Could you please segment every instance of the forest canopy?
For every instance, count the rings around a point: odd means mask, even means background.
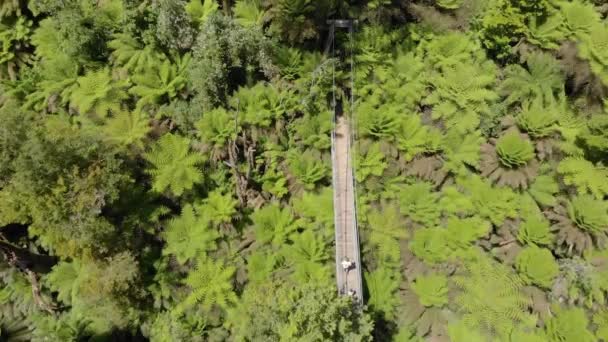
[[[0,0],[0,341],[340,341],[565,342],[608,341],[608,5],[602,0],[69,0]],[[364,294],[362,307],[336,289],[331,140],[336,107],[354,129],[353,153]],[[330,19],[356,19],[354,33],[328,26]]]

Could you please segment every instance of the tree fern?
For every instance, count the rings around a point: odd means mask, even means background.
[[[227,111],[223,108],[218,108],[208,112],[203,113],[202,117],[196,124],[199,135],[204,143],[212,145],[216,148],[220,148],[226,145],[227,142],[235,140],[237,135],[240,131],[241,127],[237,124],[235,115]]]
[[[440,73],[431,76],[429,80],[433,88],[432,92],[422,103],[433,106],[432,119],[443,119],[447,127],[452,127],[462,133],[473,131],[477,128],[480,122],[480,116],[489,114],[490,104],[498,99],[498,95],[489,88],[495,84],[495,66],[488,62],[478,66],[460,63]]]
[[[367,240],[373,247],[371,252],[378,255],[377,259],[381,263],[394,263],[400,261],[400,240],[406,237],[407,233],[402,223],[398,207],[395,205],[384,204],[381,208],[372,211],[366,215],[368,223],[369,231],[369,236]]]
[[[206,219],[215,224],[224,224],[229,223],[238,215],[237,210],[238,202],[231,193],[223,193],[219,190],[214,190],[209,193],[208,196],[200,207],[204,214]]]
[[[478,329],[498,337],[506,337],[519,323],[532,328],[536,322],[536,318],[527,312],[527,307],[531,304],[528,298],[522,291],[522,281],[506,267],[482,256],[475,262],[466,264],[467,274],[453,277],[455,284],[463,291],[456,299],[456,303],[463,315],[463,322],[472,329]],[[487,298],[493,298],[489,302]]]
[[[462,63],[470,63],[471,61],[479,51],[480,47],[470,36],[457,32],[451,32],[446,34],[437,36],[432,39],[422,41],[420,47],[425,53],[425,58],[427,63],[431,63],[436,70],[448,69],[457,66]]]
[[[411,285],[412,289],[418,297],[421,304],[427,307],[435,306],[438,307],[442,307],[448,303],[448,280],[446,276],[435,274],[430,274],[430,275],[418,277]]]
[[[113,81],[109,69],[101,69],[101,70],[89,72],[83,76],[77,78],[77,85],[70,95],[70,104],[76,108],[80,114],[96,114],[103,117],[111,113],[119,113],[121,110],[121,102],[129,97],[124,90],[126,83],[125,81]]]
[[[590,162],[582,158],[568,157],[561,161],[556,170],[563,176],[563,180],[566,185],[574,185],[580,194],[589,193],[593,195],[598,199],[601,199],[608,194],[608,171],[602,165],[595,166]]]
[[[589,36],[584,38],[582,42],[579,46],[579,56],[589,61],[593,73],[599,77],[604,85],[608,87],[608,27],[604,24],[596,24],[593,28]]]
[[[145,155],[146,160],[152,165],[152,169],[147,171],[153,176],[153,190],[159,192],[163,192],[169,188],[173,194],[179,196],[186,190],[191,189],[195,184],[200,183],[203,179],[203,175],[196,165],[200,164],[204,162],[204,158],[200,155],[190,152],[190,143],[188,139],[171,134],[166,134],[153,146],[152,150]]]
[[[254,225],[254,229],[257,241],[261,243],[271,243],[273,246],[278,247],[285,243],[292,235],[298,227],[297,223],[294,219],[288,208],[281,208],[278,203],[272,203],[265,206],[259,210],[254,212],[251,216]]]
[[[516,268],[525,282],[530,284],[534,284],[544,288],[550,288],[555,278],[559,272],[559,267],[550,250],[533,245],[522,250],[518,255],[516,261]]]
[[[324,227],[332,227],[334,222],[333,201],[333,189],[330,187],[326,187],[316,192],[305,192],[299,197],[292,197],[292,203],[291,205],[297,216],[305,218],[310,221],[315,222]],[[333,228],[330,229],[333,235]]]
[[[17,79],[17,68],[24,67],[33,61],[32,56],[28,53],[31,31],[32,21],[28,20],[24,17],[17,17],[8,27],[0,22],[0,65],[2,68],[0,71],[0,78],[9,79],[13,81]]]
[[[439,194],[432,191],[431,183],[419,182],[405,186],[399,190],[400,209],[401,213],[412,220],[425,226],[430,227],[438,224],[441,215],[440,208],[438,204]]]
[[[148,122],[142,113],[136,112],[121,111],[108,119],[103,128],[107,140],[120,146],[127,146],[132,145],[143,149],[143,139],[149,131],[150,129]]]
[[[190,288],[190,292],[183,301],[176,306],[173,313],[180,316],[185,310],[200,304],[203,309],[208,311],[215,307],[226,309],[237,301],[237,297],[233,290],[232,280],[235,270],[234,266],[225,266],[220,262],[214,261],[207,258],[199,258],[194,269],[189,272],[185,280],[185,284]]]
[[[250,255],[247,259],[247,272],[249,281],[253,283],[260,284],[267,282],[271,277],[274,270],[278,262],[277,253],[268,253],[257,251]]]
[[[186,11],[192,18],[195,22],[199,23],[203,23],[207,18],[218,10],[219,6],[217,2],[213,0],[190,0],[186,6]]]
[[[23,107],[42,111],[55,104],[51,100],[58,96],[60,105],[67,104],[73,91],[78,87],[77,78],[78,80],[79,65],[69,56],[65,54],[59,54],[51,58],[43,59],[40,65],[42,70],[41,73],[42,79],[38,84],[36,90],[26,96],[26,100]]]
[[[449,130],[445,136],[442,146],[445,161],[443,166],[445,170],[457,175],[463,176],[469,174],[469,167],[477,168],[479,166],[480,156],[480,147],[484,140],[479,131],[470,132],[466,134],[462,134],[455,130]]]
[[[359,131],[359,136],[363,137],[370,136],[377,139],[384,138],[389,138],[395,134],[399,127],[399,107],[391,106],[387,105],[377,108],[372,104],[368,102],[365,102],[358,107],[357,116],[357,127]]]
[[[163,54],[155,51],[153,45],[145,45],[140,43],[130,35],[126,33],[118,33],[114,35],[114,39],[108,42],[108,46],[113,50],[111,55],[114,64],[124,68],[137,74],[150,69],[166,60],[166,58]]]
[[[529,102],[516,117],[517,126],[533,138],[537,139],[549,136],[556,131],[554,126],[557,122],[559,109],[555,106],[543,106],[539,100],[535,100],[530,104]]]
[[[329,255],[326,241],[320,236],[314,233],[311,229],[308,229],[299,234],[294,234],[292,238],[293,244],[285,246],[283,250],[286,259],[294,264],[296,268],[301,264],[308,262],[312,262],[322,264],[326,262],[329,258]]]
[[[505,69],[505,79],[500,86],[500,93],[507,96],[505,100],[507,104],[519,103],[523,103],[527,101],[537,100],[546,105],[552,104],[563,90],[564,78],[558,61],[551,55],[544,53],[531,53],[526,60],[527,69],[517,64],[507,66]]]
[[[589,321],[584,311],[580,308],[561,308],[557,307],[555,311],[555,316],[548,320],[545,327],[546,334],[550,341],[569,341],[592,342],[596,340],[592,333],[588,330]]]
[[[318,183],[327,177],[329,173],[329,168],[325,161],[321,158],[321,154],[318,150],[312,149],[308,149],[302,153],[295,150],[288,152],[288,169],[292,176],[308,190],[314,189]]]
[[[559,48],[559,43],[566,38],[566,34],[562,29],[564,19],[560,13],[558,12],[550,15],[543,20],[535,17],[530,18],[530,20],[526,34],[528,41],[533,44],[544,49],[555,49]]]
[[[499,160],[504,167],[511,168],[516,168],[524,165],[532,159],[533,159],[535,155],[533,146],[529,141],[522,139],[515,131],[511,131],[503,136],[496,142],[496,151]]]
[[[369,300],[367,304],[376,311],[382,313],[386,319],[390,319],[394,318],[395,310],[400,303],[399,298],[396,293],[399,287],[398,273],[393,272],[386,268],[381,268],[369,273],[364,273],[365,281],[369,291]]]
[[[477,176],[470,176],[468,177],[459,179],[457,183],[462,190],[460,193],[457,188],[449,186],[443,188],[443,195],[440,202],[442,207],[450,214],[464,214],[471,215],[476,214],[483,218],[488,220],[495,225],[501,225],[506,218],[516,218],[518,206],[517,202],[518,198],[516,194],[508,188],[493,188],[489,182],[483,180]]]
[[[551,231],[550,224],[542,215],[539,214],[535,215],[530,215],[526,217],[524,221],[520,223],[519,229],[517,234],[517,238],[522,244],[535,245],[551,245],[554,239],[553,233]]]
[[[579,0],[569,2],[560,2],[560,11],[564,19],[564,26],[568,35],[573,35],[576,37],[580,37],[590,32],[594,24],[599,23],[600,19],[598,14],[595,10],[592,5]]]
[[[406,115],[401,117],[399,126],[396,133],[397,145],[405,161],[410,161],[417,155],[424,153],[429,153],[439,151],[442,141],[440,133],[430,127],[423,125],[419,116],[415,115]]]
[[[213,251],[217,248],[215,240],[219,238],[219,234],[210,225],[210,218],[203,216],[206,213],[196,213],[194,209],[191,205],[186,205],[182,210],[181,215],[177,218],[172,219],[169,223],[165,232],[165,237],[167,244],[163,250],[163,254],[168,255],[174,255],[179,263],[184,264],[188,261],[209,251]]]
[[[155,104],[160,103],[162,99],[169,100],[175,97],[182,88],[184,88],[187,82],[186,71],[191,56],[187,54],[182,58],[178,58],[176,64],[174,64],[166,60],[161,64],[149,69],[145,69],[141,72],[132,76],[132,81],[136,84],[129,89],[129,93],[135,95],[139,98],[137,102],[137,108],[140,109],[147,104]]]
[[[426,263],[431,265],[443,262],[449,259],[453,252],[447,248],[447,240],[445,230],[439,227],[431,228],[417,229],[414,233],[413,237],[408,246],[410,250],[415,255]]]
[[[388,165],[378,143],[374,143],[362,149],[360,154],[355,156],[355,164],[354,168],[355,172],[355,177],[358,182],[362,182],[370,176],[381,176]]]
[[[556,199],[554,195],[559,192],[559,186],[555,178],[551,175],[539,175],[530,185],[527,191],[539,205],[547,206],[551,206],[556,203]]]
[[[237,22],[243,26],[247,27],[262,26],[264,18],[264,12],[262,8],[261,4],[259,0],[237,0],[232,9]]]

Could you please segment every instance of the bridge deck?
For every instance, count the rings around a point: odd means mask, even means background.
[[[343,117],[338,117],[336,124],[335,131],[332,138],[333,183],[334,195],[335,233],[337,283],[340,294],[346,294],[353,290],[358,301],[362,304],[362,285],[358,230],[357,226],[354,181],[351,154],[351,136],[348,121]],[[354,267],[347,271],[342,268],[342,262],[345,258],[354,262]]]

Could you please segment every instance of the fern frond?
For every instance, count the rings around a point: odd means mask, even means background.
[[[430,275],[418,277],[415,282],[411,284],[411,288],[418,297],[421,304],[427,307],[433,307],[431,306],[441,307],[448,303],[448,280],[446,276],[435,274],[430,274]]]
[[[164,235],[167,242],[162,254],[169,255],[174,255],[180,264],[184,264],[200,255],[205,255],[206,252],[216,250],[216,245],[215,240],[219,238],[219,234],[211,227],[209,218],[203,215],[206,213],[197,213],[191,205],[187,205],[183,208],[180,216],[171,220],[167,227]]]
[[[590,162],[582,158],[569,157],[562,160],[557,167],[557,171],[563,176],[564,183],[567,185],[574,185],[580,194],[590,193],[598,199],[601,199],[608,194],[608,170],[601,166],[595,166]]]
[[[166,134],[155,144],[151,151],[144,156],[153,167],[153,168],[147,171],[153,176],[153,190],[159,192],[163,192],[168,189],[177,196],[181,195],[184,191],[192,188],[195,184],[199,183],[203,180],[203,176],[197,165],[202,164],[205,160],[201,155],[190,152],[190,141],[186,138],[171,134]]]
[[[550,250],[532,245],[522,250],[518,255],[516,261],[516,268],[524,281],[530,284],[534,284],[546,288],[550,288],[555,278],[559,272],[559,267]]]

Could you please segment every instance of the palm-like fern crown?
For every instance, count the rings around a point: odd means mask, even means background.
[[[107,140],[122,146],[133,145],[143,149],[143,139],[150,129],[148,122],[142,113],[138,112],[130,113],[132,112],[123,111],[118,113],[108,120],[104,126],[104,130]]]
[[[308,149],[302,153],[293,149],[288,155],[288,165],[290,173],[300,182],[303,184],[306,189],[311,190],[315,188],[316,184],[327,176],[329,172],[328,166],[322,158],[321,153],[315,149]]]
[[[506,101],[507,104],[518,103],[523,103],[530,100],[537,100],[544,104],[549,105],[555,102],[556,96],[560,95],[563,90],[564,78],[559,62],[551,55],[547,53],[536,52],[529,55],[526,61],[527,69],[517,64],[508,66],[505,70],[505,79],[501,85],[501,93],[508,94]]]
[[[439,199],[439,194],[432,191],[432,185],[424,182],[417,182],[415,184],[404,186],[399,193],[400,205],[400,211],[405,216],[428,227],[431,227],[438,224],[441,215],[440,208],[437,204]]]
[[[468,36],[460,33],[449,33],[441,36],[434,37],[434,39],[421,42],[421,47],[425,54],[426,59],[437,69],[452,67],[460,63],[465,63],[470,62],[473,55],[479,50],[479,46]]]
[[[197,122],[196,127],[201,138],[204,143],[210,143],[217,147],[223,146],[229,141],[236,139],[236,136],[240,130],[240,126],[236,125],[236,117],[223,108],[218,108],[203,114],[202,118]]]
[[[144,46],[129,34],[125,33],[118,33],[114,35],[114,39],[108,42],[108,46],[113,50],[111,56],[115,64],[135,73],[139,73],[151,68],[166,59],[165,55],[155,51],[153,47],[149,45]]]
[[[524,220],[520,225],[518,230],[517,239],[522,243],[533,245],[550,245],[553,241],[554,237],[550,229],[550,224],[542,215],[538,214],[539,215],[531,215]]]
[[[555,130],[554,125],[558,119],[558,108],[551,106],[546,107],[542,105],[540,101],[534,101],[526,106],[525,105],[522,111],[517,115],[516,120],[518,127],[534,138],[542,138],[551,135]]]
[[[271,243],[275,246],[280,246],[286,242],[293,233],[294,233],[298,226],[288,208],[281,208],[278,203],[272,203],[250,215],[253,221],[256,239],[262,243]]]
[[[365,102],[359,106],[357,113],[358,127],[360,131],[360,136],[371,136],[377,138],[385,138],[393,136],[398,131],[399,125],[399,108],[395,106],[389,106],[387,105],[377,108],[369,102]]]
[[[441,307],[448,303],[448,280],[445,276],[437,274],[430,274],[430,275],[418,277],[411,285],[412,289],[418,297],[421,304],[427,307],[433,307],[431,306]]]
[[[310,229],[309,229],[300,234],[295,234],[293,238],[293,244],[285,249],[285,258],[292,261],[297,265],[309,262],[322,263],[329,259],[329,252],[327,248],[327,244],[320,235],[316,234]]]
[[[121,109],[121,102],[129,97],[124,91],[125,81],[113,81],[109,69],[102,69],[97,71],[89,72],[84,76],[77,78],[78,85],[71,94],[70,99],[70,103],[82,114],[87,114],[91,113],[106,117],[109,113],[118,113]]]
[[[536,246],[530,246],[522,250],[518,255],[516,261],[516,267],[522,278],[525,282],[537,285],[546,288],[550,288],[555,278],[559,272],[559,267],[552,254],[551,251],[545,248],[540,248]]]
[[[187,205],[183,208],[180,216],[171,220],[165,232],[165,237],[167,244],[163,250],[163,254],[169,255],[175,255],[179,263],[184,264],[189,260],[191,260],[200,255],[216,249],[216,245],[215,241],[220,235],[210,227],[209,218],[197,214],[191,205]]]
[[[604,24],[595,24],[589,36],[584,38],[582,44],[579,45],[579,55],[584,59],[589,60],[592,71],[601,79],[604,85],[608,85],[608,27]]]
[[[192,18],[195,22],[200,23],[204,22],[207,18],[218,10],[219,6],[217,2],[212,0],[191,0],[186,6],[186,11]]]
[[[580,308],[558,308],[554,309],[555,315],[547,321],[545,329],[547,337],[552,341],[567,341],[590,342],[598,341],[588,329],[589,322],[586,313]]]
[[[469,64],[459,63],[454,66],[446,67],[442,73],[437,73],[429,79],[434,91],[422,103],[434,106],[432,115],[434,119],[444,119],[448,127],[453,127],[461,132],[469,132],[475,130],[479,124],[479,114],[487,114],[489,110],[489,105],[499,97],[493,90],[489,89],[495,82],[495,66],[491,63],[483,63],[477,66]]]
[[[524,165],[535,157],[534,148],[530,141],[522,138],[516,131],[511,130],[498,139],[496,145],[496,152],[502,165],[507,168],[517,168]]]
[[[560,162],[556,170],[564,177],[564,183],[567,185],[575,185],[579,193],[589,193],[593,195],[598,199],[601,199],[608,194],[608,184],[606,181],[608,178],[608,170],[604,167],[600,165],[596,166],[584,158],[576,157],[567,157]]]
[[[560,2],[561,12],[563,16],[565,27],[568,33],[579,37],[589,33],[591,30],[594,24],[600,22],[599,14],[591,4],[584,3],[580,0],[574,0],[576,1],[568,2],[564,1]]]
[[[212,222],[216,224],[226,223],[230,223],[237,213],[237,208],[238,202],[230,193],[222,194],[220,190],[215,190],[210,192],[207,199],[205,199],[203,207],[206,217]]]
[[[204,310],[211,310],[215,305],[225,310],[237,301],[237,296],[233,291],[232,278],[236,269],[231,266],[226,267],[220,262],[213,261],[208,258],[199,258],[194,269],[190,271],[185,281],[186,285],[190,286],[191,292],[184,301],[177,306],[175,310],[175,314],[181,314],[185,310],[198,304],[200,304]]]
[[[605,233],[608,229],[608,204],[603,201],[594,199],[594,198],[588,195],[581,195],[572,199],[568,204],[568,214],[570,218],[576,225],[580,229],[593,235],[597,235]]]
[[[482,330],[498,337],[508,335],[516,325],[522,324],[529,327],[535,326],[536,318],[527,312],[527,308],[531,301],[522,291],[522,281],[506,267],[480,255],[479,261],[466,264],[468,273],[463,276],[457,276],[453,278],[457,286],[462,289],[462,293],[455,299],[463,312],[464,323],[471,328]]]
[[[176,195],[181,195],[184,191],[192,188],[195,184],[199,183],[203,180],[203,176],[197,165],[202,164],[205,160],[202,155],[190,152],[190,141],[186,138],[171,134],[166,134],[158,141],[150,152],[144,156],[153,167],[149,172],[153,177],[153,190],[160,192],[170,189]]]
[[[237,0],[233,8],[234,15],[238,23],[243,26],[246,27],[262,26],[264,19],[264,11],[261,4],[259,0]]]
[[[389,319],[393,317],[395,312],[396,307],[400,304],[400,299],[395,294],[399,287],[398,273],[393,272],[387,268],[380,268],[370,273],[365,273],[364,277],[369,290],[369,300],[368,305],[378,312],[382,312]]]

